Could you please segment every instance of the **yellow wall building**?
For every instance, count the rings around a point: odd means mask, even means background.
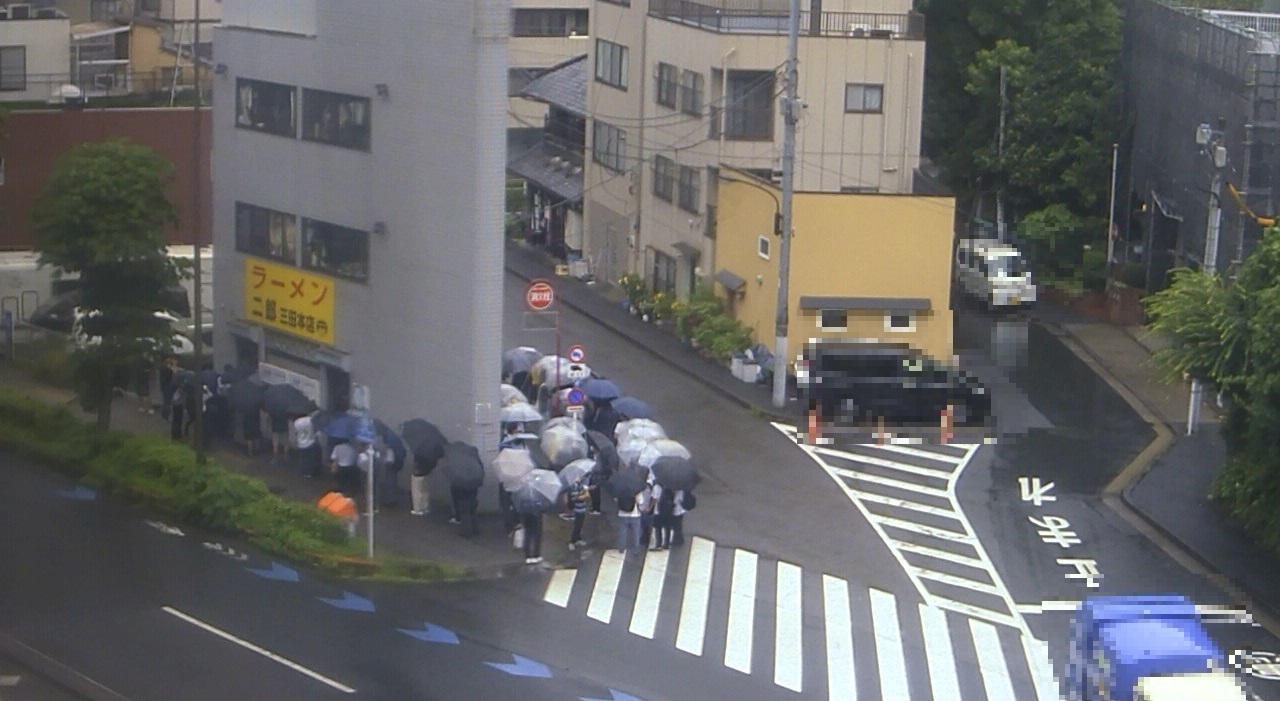
[[[952,266],[954,199],[949,197],[812,192],[801,192],[794,195],[794,236],[791,247],[790,284],[789,365],[811,338],[867,339],[908,344],[948,364],[953,360],[953,315],[950,309]],[[753,330],[757,341],[772,347],[779,280],[780,239],[773,231],[782,193],[773,185],[742,171],[722,167],[720,173],[714,280],[717,293],[728,300],[734,316]]]

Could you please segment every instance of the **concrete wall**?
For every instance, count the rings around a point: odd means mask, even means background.
[[[35,242],[30,217],[36,199],[43,193],[58,157],[76,145],[121,138],[153,148],[175,164],[171,200],[178,209],[179,225],[169,229],[168,239],[171,244],[189,244],[193,242],[190,230],[194,176],[193,171],[192,112],[190,108],[155,108],[151,109],[61,110],[15,111],[7,117],[6,126],[8,137],[4,145],[4,184],[0,186],[0,248],[28,248]],[[208,243],[211,224],[208,166],[211,116],[207,108],[201,115],[201,135],[204,175],[202,179],[202,233]]]
[[[791,248],[789,349],[797,351],[811,338],[860,338],[907,343],[940,360],[950,361],[953,351],[953,316],[950,310],[953,199],[941,197],[826,193],[797,193],[795,200],[795,233]],[[756,340],[772,346],[779,280],[778,273],[780,239],[773,234],[776,204],[759,181],[749,184],[725,181],[720,186],[721,207],[717,227],[717,271],[725,268],[747,281],[743,294],[731,300],[736,317],[755,330]],[[916,313],[914,332],[888,330],[885,310],[850,312],[846,332],[822,331],[818,312],[800,309],[801,296],[920,298],[930,299],[930,311]],[[759,255],[758,239],[763,236],[769,240],[769,258]],[[715,289],[725,298],[733,297],[718,282]],[[748,176],[730,172],[730,177],[748,180]]]
[[[267,17],[270,32],[252,28],[260,4],[251,0],[225,0],[224,26],[214,31],[215,55],[228,66],[227,74],[214,80],[214,230],[218,244],[216,313],[219,319],[236,319],[215,338],[218,363],[236,361],[234,333],[261,344],[264,358],[288,357],[293,370],[327,382],[325,367],[347,370],[352,383],[369,387],[372,413],[393,426],[408,418],[422,417],[437,423],[450,438],[496,448],[496,409],[501,349],[502,243],[509,7],[500,1],[442,0],[427,5],[409,0],[389,0],[375,4],[314,0],[315,37],[306,37],[309,7],[296,7],[301,21],[291,26],[282,14]],[[334,279],[335,333],[332,344],[313,343],[270,331],[246,319],[246,256],[235,251],[235,209],[237,200],[369,232],[380,222],[386,233],[369,233],[370,258],[368,283]],[[370,98],[371,149],[359,151],[236,127],[236,79],[249,78]]]

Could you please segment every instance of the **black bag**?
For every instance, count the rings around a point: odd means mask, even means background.
[[[636,508],[636,500],[635,495],[620,495],[617,500],[619,511],[623,513],[628,513],[632,511]]]
[[[675,491],[667,489],[663,491],[657,506],[657,514],[666,516],[674,514],[675,500]]]
[[[696,496],[692,492],[686,491],[683,496],[681,505],[684,510],[689,511],[693,510],[696,506],[697,502]]]

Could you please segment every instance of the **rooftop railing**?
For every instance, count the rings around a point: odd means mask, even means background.
[[[652,0],[648,15],[714,32],[734,34],[785,35],[788,30],[789,15],[786,8],[765,0],[750,2],[723,0],[718,3],[689,0]],[[916,13],[899,14],[848,12],[819,12],[801,11],[800,16],[800,35],[806,36],[861,38],[893,38],[924,39],[924,15]]]

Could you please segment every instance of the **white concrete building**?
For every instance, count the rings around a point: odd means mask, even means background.
[[[13,3],[0,7],[0,101],[22,101],[47,100],[60,86],[69,82],[71,77],[71,23],[66,14],[54,8],[37,8],[29,4]]]
[[[392,427],[419,416],[438,424],[449,438],[494,450],[501,350],[503,194],[510,7],[499,0],[386,0],[372,4],[337,0],[223,0],[222,25],[213,31],[219,74],[214,77],[213,142],[213,241],[216,251],[216,363],[258,364],[263,375],[294,382],[328,408],[366,407]]]
[[[777,103],[784,86],[788,0],[595,0],[591,18],[589,110],[585,180],[585,252],[598,277],[614,279],[626,272],[642,272],[657,290],[687,294],[699,269],[707,277],[715,257],[714,214],[720,162],[780,181],[783,124]],[[802,2],[798,94],[805,106],[798,128],[796,184],[797,191],[910,193],[919,162],[925,46],[923,16],[911,12],[912,0],[809,0]]]

